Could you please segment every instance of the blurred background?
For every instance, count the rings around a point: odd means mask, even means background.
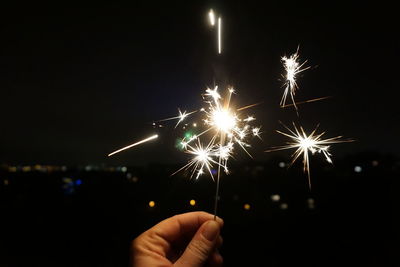
[[[130,240],[161,220],[179,213],[198,210],[213,212],[215,184],[208,175],[192,180],[186,171],[170,176],[187,162],[188,156],[175,146],[185,133],[180,127],[174,129],[176,121],[165,122],[162,127],[152,127],[155,120],[176,116],[179,109],[190,111],[203,106],[201,95],[207,86],[233,86],[236,91],[233,101],[238,107],[263,102],[245,113],[256,117],[256,124],[261,125],[261,140],[253,139],[249,149],[252,159],[239,149],[229,163],[230,175],[222,175],[218,215],[225,220],[221,252],[227,266],[397,266],[393,256],[398,247],[398,180],[400,168],[398,137],[400,133],[398,125],[396,63],[399,44],[396,35],[394,7],[382,2],[368,3],[272,2],[236,1],[171,1],[164,3],[137,1],[128,6],[116,4],[74,7],[60,4],[3,5],[0,21],[0,83],[2,120],[0,133],[0,266],[127,266]],[[318,125],[326,138],[341,135],[356,142],[332,145],[333,164],[328,164],[320,154],[311,157],[311,191],[300,161],[290,166],[292,151],[263,152],[275,146],[284,145],[287,139],[275,132],[282,129],[279,120],[289,126],[293,122],[300,124],[309,132]],[[296,99],[300,101],[329,96],[326,100],[299,105],[299,114],[292,108],[279,108],[283,89],[281,57],[295,52],[299,46],[300,59],[312,67],[299,77]],[[223,22],[222,55],[217,54],[215,29],[209,27],[207,15],[210,8],[222,16]],[[159,134],[158,139],[109,158],[108,153],[152,134]]]

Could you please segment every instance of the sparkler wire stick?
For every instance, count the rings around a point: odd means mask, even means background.
[[[126,150],[130,148],[141,144],[152,140],[158,138],[158,135],[156,134],[154,135],[153,135],[147,138],[132,144],[115,151],[109,154],[108,153],[108,158],[109,157],[122,151]]]
[[[219,192],[220,178],[220,173],[221,161],[221,157],[219,157],[219,161],[217,177],[216,192],[215,196],[214,211],[214,220],[216,221],[217,212],[219,196]],[[221,133],[221,142],[220,146],[222,146],[225,141],[224,139],[225,139],[222,132]]]

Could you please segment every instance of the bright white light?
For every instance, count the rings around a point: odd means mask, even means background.
[[[213,9],[210,9],[209,14],[208,12],[209,18],[209,19],[211,26],[214,26],[215,24],[215,17]]]
[[[226,133],[230,132],[236,125],[236,120],[234,116],[227,110],[215,110],[212,115],[212,123],[217,129]]]
[[[280,195],[278,194],[273,194],[272,196],[271,194],[271,199],[273,202],[277,202],[280,201]]]
[[[218,53],[221,54],[222,48],[221,41],[222,43],[221,39],[222,29],[222,24],[221,26],[222,22],[221,17],[219,17],[218,20]]]
[[[358,173],[362,172],[362,167],[360,166],[355,166],[354,169],[354,171]]]

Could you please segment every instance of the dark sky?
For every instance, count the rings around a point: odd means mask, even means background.
[[[263,104],[251,110],[263,127],[263,142],[257,143],[256,160],[263,160],[268,156],[260,151],[287,141],[273,131],[279,127],[279,120],[289,124],[294,120],[309,129],[320,123],[320,128],[327,131],[326,137],[341,135],[354,138],[357,142],[335,146],[332,151],[337,156],[366,151],[398,154],[399,121],[398,102],[398,30],[395,25],[395,9],[381,1],[365,1],[361,4],[332,1],[327,4],[310,2],[266,1],[167,1],[163,4],[151,1],[137,1],[131,5],[99,5],[89,7],[53,6],[11,6],[2,8],[0,30],[0,87],[1,97],[0,162],[11,163],[100,164],[139,164],[151,162],[168,162],[185,159],[176,155],[173,145],[177,136],[170,127],[162,130],[160,140],[142,146],[110,159],[105,156],[115,149],[135,141],[155,132],[149,123],[154,120],[176,115],[178,106],[186,110],[194,110],[202,104],[200,94],[215,82],[233,85],[237,91],[237,105],[244,105],[262,101]],[[294,52],[300,44],[300,55],[312,68],[299,78],[298,101],[325,96],[333,96],[327,100],[300,106],[300,117],[291,109],[280,110],[279,103],[282,92],[280,77],[282,70],[280,56]],[[215,55],[215,33],[208,26],[206,16],[210,6],[223,15],[223,56]]]

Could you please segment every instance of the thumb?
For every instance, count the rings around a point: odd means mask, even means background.
[[[176,261],[175,266],[184,266],[199,267],[204,265],[212,254],[214,252],[217,242],[220,231],[220,224],[213,220],[209,220],[202,225],[197,232],[186,248],[184,252],[180,258]]]

